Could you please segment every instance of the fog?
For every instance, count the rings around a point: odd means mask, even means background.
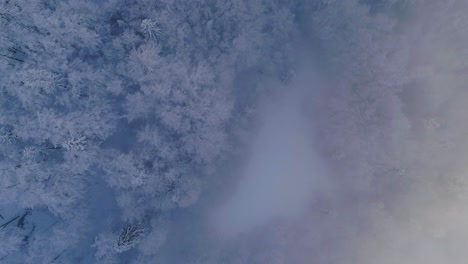
[[[263,107],[259,107],[258,119],[259,129],[255,132],[252,141],[245,154],[247,161],[242,164],[239,170],[239,180],[231,197],[214,213],[215,225],[220,234],[230,236],[249,231],[256,227],[278,218],[293,218],[298,216],[309,206],[313,192],[324,188],[324,184],[326,180],[326,167],[314,148],[314,137],[313,124],[306,110],[308,102],[302,97],[304,93],[299,86],[307,84],[294,82],[287,87],[282,87],[281,98],[270,98]],[[308,85],[315,86],[321,85],[315,80],[309,80]]]
[[[228,199],[214,211],[212,219],[220,237],[233,239],[240,234],[261,234],[260,228],[279,227],[280,245],[275,247],[274,252],[282,252],[284,258],[277,263],[353,263],[364,264],[421,263],[464,263],[468,256],[463,248],[468,237],[468,221],[466,158],[468,154],[466,117],[465,112],[467,97],[466,86],[467,52],[459,45],[468,41],[467,20],[463,14],[468,8],[462,1],[439,2],[435,1],[416,1],[410,4],[395,5],[393,9],[385,9],[384,5],[369,9],[373,4],[357,4],[350,1],[325,14],[330,19],[328,28],[316,29],[313,25],[320,17],[304,18],[303,23],[313,41],[324,40],[329,41],[313,45],[322,61],[318,62],[318,57],[303,55],[304,60],[321,68],[319,72],[313,67],[303,65],[295,82],[278,88],[259,108],[257,121],[261,124],[245,154],[247,160],[236,170],[238,181]],[[255,235],[255,243],[266,245],[271,236]],[[346,21],[346,32],[339,32],[340,22],[330,22],[334,19]],[[318,79],[328,79],[337,86],[324,85]]]
[[[0,118],[0,263],[97,263],[280,264],[425,264],[466,263],[468,234],[468,47],[468,0],[345,0],[155,1],[151,0],[31,1],[0,1],[0,85],[2,106]]]

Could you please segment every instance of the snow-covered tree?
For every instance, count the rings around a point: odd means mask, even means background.
[[[150,19],[143,19],[140,26],[142,31],[151,39],[158,39],[162,37],[162,30],[160,26],[157,22],[153,21]]]
[[[128,224],[122,229],[115,243],[114,248],[116,252],[121,253],[126,251],[136,246],[139,241],[141,240],[142,236],[145,232],[144,228],[138,225],[132,225]]]

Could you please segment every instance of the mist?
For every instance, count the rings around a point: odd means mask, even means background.
[[[0,263],[57,263],[324,264],[427,264],[466,263],[468,234],[468,124],[467,120],[468,90],[468,0],[348,0],[152,1],[95,0],[91,1],[10,1],[0,1],[0,66],[2,102],[0,112]]]
[[[284,91],[279,98],[271,98],[259,108],[258,119],[259,129],[254,134],[251,144],[244,155],[248,158],[239,169],[239,180],[231,197],[214,213],[215,228],[223,235],[231,236],[241,233],[250,231],[256,227],[278,218],[287,219],[297,217],[309,206],[313,192],[322,189],[326,178],[326,167],[314,148],[313,123],[306,110],[309,103],[305,99],[299,83],[295,82],[287,87],[281,87]],[[310,79],[308,85],[313,86],[318,86],[319,82]]]
[[[467,202],[466,157],[468,150],[466,140],[467,125],[464,116],[467,101],[466,82],[466,54],[459,45],[467,40],[466,21],[462,14],[468,7],[459,0],[441,4],[434,1],[417,1],[412,3],[378,4],[368,1],[364,3],[349,2],[340,4],[330,4],[331,7],[302,20],[306,33],[314,43],[310,45],[319,56],[307,56],[303,50],[296,50],[310,64],[315,64],[320,70],[301,65],[299,74],[294,83],[274,90],[276,95],[265,100],[269,103],[259,111],[258,118],[261,128],[256,132],[245,155],[247,159],[238,170],[238,181],[226,202],[216,209],[213,217],[215,226],[220,236],[233,239],[241,234],[251,234],[252,243],[267,245],[272,237],[258,230],[275,232],[279,245],[271,246],[273,252],[282,252],[283,259],[277,263],[379,263],[463,263],[468,256],[462,248],[468,236],[465,223],[468,218]],[[315,110],[312,114],[304,110],[304,101]],[[322,85],[320,79],[329,79],[334,85]],[[342,31],[342,24],[346,24],[346,31]],[[269,259],[257,263],[269,263]]]

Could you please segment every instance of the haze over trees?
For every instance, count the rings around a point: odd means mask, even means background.
[[[438,229],[450,241],[467,238],[461,223],[467,213],[464,157],[467,152],[465,115],[468,54],[464,45],[468,39],[465,1],[405,0],[376,1],[228,0],[104,0],[100,1],[0,0],[0,263],[311,263],[385,263],[371,252],[395,257],[397,263],[421,263],[428,248],[439,248],[432,256],[436,263],[457,263],[465,257],[463,251],[448,257],[431,230]],[[264,223],[242,223],[254,227],[226,240],[216,238],[205,214],[216,206],[222,207],[228,193],[233,193],[235,209],[221,217],[235,217],[261,205]],[[408,236],[395,234],[395,230],[406,230],[417,252],[403,260],[388,244],[401,244]],[[262,108],[263,104],[287,96],[296,91],[292,117],[280,107]],[[457,225],[448,228],[447,219],[432,214],[449,203]],[[307,178],[326,167],[327,187]],[[282,206],[278,218],[273,207],[265,208],[271,200]],[[294,219],[283,219],[293,208],[302,208]],[[269,178],[267,169],[272,162],[280,172]],[[321,163],[315,167],[307,162],[311,152]],[[311,137],[313,152],[300,145]],[[254,201],[257,189],[267,202]],[[300,168],[300,178],[288,177]],[[248,177],[262,173],[260,182]],[[291,188],[281,195],[284,185]],[[293,193],[297,199],[287,200]]]

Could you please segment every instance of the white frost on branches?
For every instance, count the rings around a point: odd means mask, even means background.
[[[49,71],[41,69],[30,69],[20,73],[20,77],[25,86],[34,89],[41,89],[47,93],[51,93],[55,91],[57,87],[57,83],[59,79],[58,75]]]
[[[128,70],[137,76],[141,77],[149,73],[154,73],[161,65],[162,61],[159,55],[160,51],[160,46],[150,43],[141,46],[138,48],[131,51],[128,58]]]
[[[142,30],[149,38],[158,40],[159,39],[161,38],[162,34],[162,30],[157,22],[153,21],[149,19],[144,19],[141,24],[140,26]]]
[[[69,151],[74,150],[84,150],[87,142],[87,138],[84,136],[77,136],[79,137],[74,137],[66,141],[62,144],[62,147]]]
[[[115,251],[119,253],[125,252],[126,251],[136,246],[141,239],[143,234],[146,231],[143,227],[135,225],[126,225],[122,230],[114,246]]]
[[[23,148],[21,152],[22,156],[23,159],[28,160],[35,160],[35,159],[39,153],[39,152],[37,148],[30,146],[26,146],[28,147]]]

